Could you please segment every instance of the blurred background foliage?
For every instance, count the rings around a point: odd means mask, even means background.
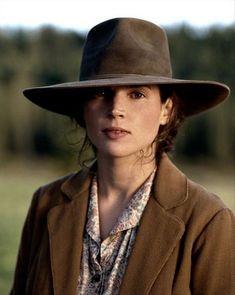
[[[72,31],[60,31],[53,27],[43,27],[37,30],[0,30],[0,132],[1,136],[0,157],[4,159],[6,155],[35,156],[43,154],[61,158],[65,148],[63,135],[65,127],[64,123],[65,119],[39,109],[23,98],[21,92],[23,88],[46,85],[75,80],[78,78],[78,73],[84,36]],[[234,52],[235,46],[235,27],[233,26],[223,28],[215,27],[202,31],[197,31],[188,26],[183,25],[173,29],[168,28],[168,34],[172,59],[174,77],[185,79],[201,79],[221,81],[229,85],[232,91],[230,98],[220,107],[192,119],[187,122],[182,130],[180,138],[177,143],[177,155],[196,160],[199,157],[216,159],[216,161],[225,161],[230,164],[235,159],[235,123],[233,111],[235,102],[233,90],[235,81],[234,80],[235,58]]]
[[[33,191],[39,186],[65,173],[78,168],[77,152],[81,130],[75,130],[69,119],[46,111],[35,106],[24,98],[22,94],[22,89],[34,86],[40,86],[76,80],[80,63],[82,48],[85,36],[73,31],[63,31],[50,26],[45,26],[35,30],[24,30],[20,29],[0,30],[0,196],[1,200],[0,213],[0,295],[8,294],[12,279],[20,236],[22,226]],[[179,133],[173,157],[178,164],[190,177],[204,185],[209,189],[219,194],[230,207],[235,209],[234,186],[235,134],[235,105],[234,94],[235,82],[234,78],[235,64],[235,26],[222,27],[212,27],[199,31],[185,25],[174,28],[167,28],[171,52],[174,77],[185,79],[215,80],[228,84],[231,89],[230,98],[220,106],[186,121]]]

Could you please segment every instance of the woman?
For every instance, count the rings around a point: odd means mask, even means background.
[[[147,21],[130,18],[117,18],[98,24],[88,34],[83,53],[79,81],[45,87],[27,89],[23,92],[27,98],[38,105],[48,110],[69,116],[85,129],[96,155],[96,161],[79,172],[62,178],[38,189],[33,198],[23,231],[13,287],[11,294],[54,294],[58,295],[93,294],[103,294],[142,295],[147,294],[172,295],[230,295],[235,294],[235,219],[233,214],[220,199],[189,179],[173,165],[166,154],[172,147],[172,141],[183,118],[202,112],[222,102],[229,95],[229,89],[226,85],[216,82],[172,79],[171,66],[166,35],[163,29]]]

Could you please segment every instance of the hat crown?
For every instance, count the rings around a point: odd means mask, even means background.
[[[169,50],[167,37],[165,31],[160,27],[148,21],[132,18],[116,18],[101,23],[91,29],[87,36],[84,48],[80,71],[80,81],[100,78],[109,76],[134,74],[155,76],[172,78],[172,74]]]
[[[34,103],[44,108],[61,114],[83,118],[83,109],[82,105],[84,101],[84,89],[92,87],[105,87],[125,85],[169,85],[174,91],[181,101],[182,109],[185,116],[190,116],[199,113],[215,106],[223,101],[229,94],[229,86],[213,81],[185,80],[172,78],[170,57],[167,37],[165,31],[160,27],[150,22],[134,18],[115,18],[99,24],[92,28],[88,34],[85,42],[80,70],[80,80],[48,86],[31,88],[24,90],[24,95]]]

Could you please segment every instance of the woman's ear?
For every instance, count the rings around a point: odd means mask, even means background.
[[[166,102],[162,104],[162,108],[160,118],[160,125],[166,125],[168,123],[172,110],[173,106],[173,102],[171,98],[169,97],[166,101]]]

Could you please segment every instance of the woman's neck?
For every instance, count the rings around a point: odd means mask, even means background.
[[[144,182],[155,168],[155,161],[147,161],[144,164],[142,160],[129,161],[125,158],[113,158],[109,159],[106,157],[97,156],[98,172],[98,198],[99,210],[100,232],[101,239],[103,240],[107,237],[114,226],[117,222],[118,218],[126,207],[135,192]]]
[[[99,155],[97,159],[98,167],[98,176],[99,192],[99,196],[106,199],[114,198],[118,198],[121,202],[130,199],[134,192],[139,188],[152,172],[156,167],[155,160],[150,161],[149,159],[145,160],[140,159],[128,162],[126,158],[120,158],[108,159],[105,157],[99,157]]]

